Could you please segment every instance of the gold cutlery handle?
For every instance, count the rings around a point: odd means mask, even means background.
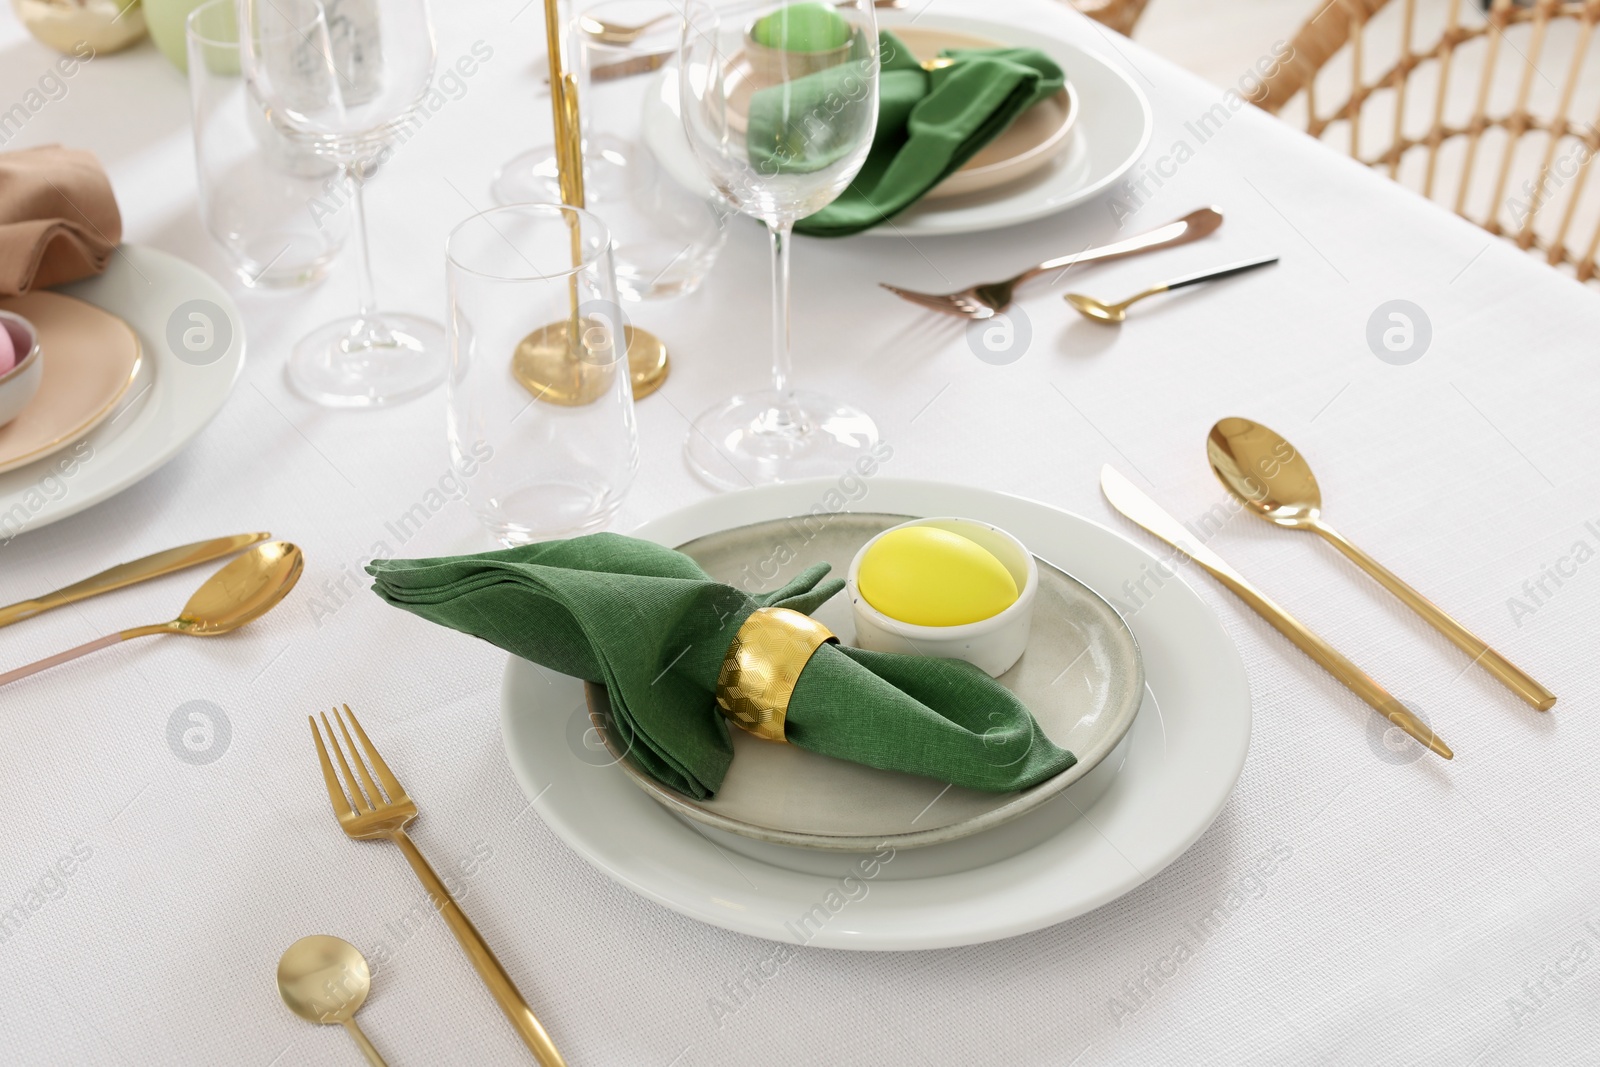
[[[1203,543],[1194,543],[1192,533],[1117,471],[1108,465],[1102,468],[1101,485],[1105,497],[1118,512],[1193,560],[1366,703],[1427,748],[1446,759],[1454,758],[1449,746],[1380,685],[1312,631],[1253,586]]]
[[[1309,526],[1466,653],[1526,702],[1541,711],[1549,711],[1557,701],[1556,696],[1470,631],[1453,617],[1326,524],[1318,522]]]
[[[1435,753],[1447,759],[1453,758],[1453,752],[1434,732],[1382,686],[1324,640],[1284,609],[1238,576],[1197,558],[1197,562],[1270,624],[1360,698],[1402,730]]]
[[[223,537],[173,548],[112,567],[83,580],[40,597],[0,608],[0,628],[43,612],[229,555],[269,538],[270,534],[262,532]]]
[[[123,633],[117,632],[4,673],[0,673],[0,687],[44,670],[118,643],[125,639]]]
[[[1014,280],[1019,283],[1045,273],[1091,262],[1101,262],[1134,255],[1161,248],[1174,247],[1191,242],[1214,232],[1221,226],[1223,216],[1216,208],[1206,207],[1191,213],[1182,218],[1142,234],[1119,241],[1047,261],[1029,270]]]
[[[353,1018],[342,1021],[343,1026],[361,1051],[371,1067],[387,1067],[386,1062]]]
[[[597,66],[590,70],[589,75],[591,83],[599,83],[656,71],[677,55],[676,50],[637,55],[625,60],[616,61]]]
[[[485,941],[456,902],[430,865],[403,829],[396,829],[389,835],[401,849],[427,893],[433,906],[443,917],[484,983],[506,1016],[542,1067],[565,1067],[565,1062],[545,1030]]]
[[[140,637],[172,632],[180,628],[180,620],[169,623],[153,624],[116,632],[4,673],[0,673],[0,687],[4,685],[118,643]]]

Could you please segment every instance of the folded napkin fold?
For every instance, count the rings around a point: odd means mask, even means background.
[[[0,296],[11,296],[104,272],[121,238],[121,218],[108,178],[93,153],[56,146],[47,146],[0,154]]]
[[[945,50],[952,64],[928,72],[900,40],[887,31],[880,33],[880,108],[873,144],[864,166],[849,188],[832,203],[796,224],[797,232],[818,236],[845,236],[876,226],[905,209],[967,162],[1030,107],[1062,90],[1066,77],[1060,66],[1039,50],[1023,48]],[[757,90],[751,97],[748,141],[752,163],[770,173],[814,170],[837,160],[845,149],[828,136],[830,126],[817,116],[830,116],[860,76],[855,63],[844,63],[786,83]]]
[[[612,534],[594,535],[467,556],[419,560],[374,560],[368,567],[377,594],[394,605],[441,625],[481,638],[522,658],[608,688],[618,743],[648,774],[677,791],[702,799],[715,794],[733,757],[727,723],[716,707],[715,691],[725,652],[748,616],[759,607],[782,607],[809,614],[843,587],[823,563],[812,567],[776,592],[755,596],[711,579],[689,557],[657,544]],[[817,648],[802,671],[787,708],[786,741],[829,756],[882,768],[920,774],[972,788],[997,792],[1026,788],[1075,764],[1074,755],[1053,745],[1017,698],[975,666],[959,661],[877,653],[830,643]]]

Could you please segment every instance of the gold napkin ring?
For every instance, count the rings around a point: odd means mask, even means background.
[[[830,630],[805,614],[790,609],[765,607],[757,609],[744,621],[725,654],[717,682],[716,702],[720,711],[738,726],[764,739],[786,743],[785,732],[787,709],[799,676],[818,647],[837,638]]]

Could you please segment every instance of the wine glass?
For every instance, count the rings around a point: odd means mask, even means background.
[[[367,407],[399,402],[425,393],[443,382],[448,362],[442,325],[410,313],[378,312],[373,294],[362,186],[414,120],[434,76],[435,44],[425,0],[238,0],[242,65],[253,95],[271,124],[288,139],[336,162],[342,172],[359,258],[359,307],[356,315],[321,326],[295,344],[287,367],[290,384],[305,397],[331,407]]]
[[[791,382],[789,250],[794,222],[826,206],[848,187],[867,158],[877,121],[879,44],[872,0],[779,5],[741,0],[688,0],[683,23],[679,100],[684,128],[695,157],[717,191],[742,213],[763,221],[769,230],[773,264],[772,313],[773,387],[737,396],[703,413],[694,423],[686,449],[691,466],[708,481],[730,487],[841,474],[878,441],[876,425],[861,410],[818,394],[796,390]]]

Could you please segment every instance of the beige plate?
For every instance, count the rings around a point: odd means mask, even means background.
[[[923,202],[985,191],[1019,180],[1055,160],[1066,148],[1079,111],[1077,95],[1070,82],[1061,91],[1024,112],[1013,124],[961,168],[923,196]],[[1006,47],[997,41],[952,30],[927,27],[894,26],[893,31],[920,61],[935,58],[942,49]]]
[[[669,809],[704,824],[766,842],[833,851],[869,851],[885,843],[901,849],[946,842],[1002,824],[1050,800],[1085,775],[1112,751],[1133,723],[1143,695],[1143,669],[1136,641],[1119,614],[1101,597],[1069,575],[1041,560],[1039,591],[1028,652],[1000,681],[1023,699],[1049,737],[1078,756],[1076,765],[1026,791],[999,794],[978,792],[916,776],[880,770],[771,742],[732,728],[735,757],[719,793],[709,801],[697,801],[669,789],[637,770],[622,752],[610,752],[633,781]],[[912,516],[846,513],[837,515],[795,549],[803,519],[772,520],[703,537],[679,547],[718,580],[744,586],[773,555],[773,546],[789,544],[796,558],[782,568],[781,582],[821,559],[842,576],[857,550],[874,535]],[[839,594],[817,611],[817,617],[847,643],[854,637],[848,598]],[[612,747],[613,735],[604,728],[609,709],[605,689],[591,685],[585,688],[597,733]]]
[[[107,418],[133,381],[141,363],[141,347],[136,334],[121,318],[83,301],[44,290],[0,300],[0,308],[29,318],[38,331],[44,373],[38,393],[18,417],[0,428],[0,472],[8,471],[49,455],[69,445]]]
[[[922,197],[923,202],[983,192],[1017,181],[1051,163],[1066,150],[1079,113],[1078,96],[1070,81],[1061,91],[1031,107],[969,161]],[[893,31],[920,61],[936,58],[943,49],[980,48],[1001,48],[1006,46],[987,38],[945,29],[897,25]],[[729,125],[742,132],[750,89],[747,81],[738,81],[729,96]]]

